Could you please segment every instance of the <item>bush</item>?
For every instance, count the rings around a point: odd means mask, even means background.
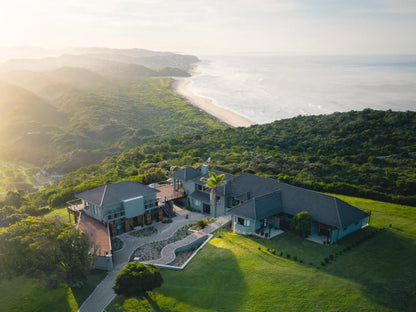
[[[293,230],[301,236],[303,237],[307,237],[310,233],[312,224],[312,218],[307,211],[302,211],[297,214],[293,219],[290,225],[291,229]]]
[[[169,218],[170,219],[166,219],[161,222],[167,224],[169,223],[172,223],[173,221],[173,220]]]
[[[113,288],[116,294],[120,295],[124,295],[129,297],[138,296],[142,296],[146,295],[147,291],[150,291],[161,286],[163,282],[163,280],[159,270],[153,265],[149,265],[139,264],[135,262],[130,262],[121,272],[117,277]]]
[[[206,227],[207,225],[208,227],[208,221],[204,219],[200,219],[202,220],[198,220],[196,224],[196,225],[202,229]]]

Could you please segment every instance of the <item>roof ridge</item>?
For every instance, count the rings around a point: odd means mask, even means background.
[[[101,199],[100,206],[102,206],[104,201],[104,199],[107,189],[107,183],[104,188],[103,194]]]
[[[336,210],[339,223],[341,226],[342,227],[343,227],[343,223],[342,223],[340,215],[338,206],[337,199],[338,198],[334,197],[333,198],[335,202],[335,208]]]

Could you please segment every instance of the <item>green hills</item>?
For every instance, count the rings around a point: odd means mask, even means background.
[[[94,54],[64,55],[52,58],[10,60],[0,65],[0,111],[1,133],[0,160],[30,163],[52,172],[64,173],[92,163],[98,162],[108,156],[115,155],[125,149],[142,144],[153,138],[165,138],[198,131],[225,127],[200,110],[190,105],[171,90],[172,79],[168,76],[184,76],[189,75],[185,70],[198,59],[192,56],[179,55],[171,53],[160,53],[143,50],[109,50],[92,49],[87,53],[100,52],[99,57]],[[146,67],[140,63],[145,63],[153,68]]]
[[[416,112],[377,111],[368,109],[360,112],[335,113],[330,115],[299,117],[277,121],[264,125],[257,125],[246,128],[230,128],[195,132],[171,138],[149,141],[142,145],[125,151],[117,157],[107,158],[99,165],[82,168],[69,174],[59,181],[49,193],[50,198],[57,199],[49,202],[58,205],[70,199],[76,192],[95,186],[126,179],[147,183],[157,182],[167,178],[178,166],[193,165],[197,167],[209,159],[211,167],[235,174],[246,172],[273,177],[295,185],[326,192],[357,196],[412,205],[416,205],[416,123]]]

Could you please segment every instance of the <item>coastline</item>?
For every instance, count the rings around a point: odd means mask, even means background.
[[[172,89],[178,94],[184,98],[193,105],[199,108],[214,117],[233,127],[248,127],[255,124],[254,122],[234,112],[224,108],[218,106],[214,104],[210,98],[203,97],[196,95],[189,90],[189,85],[191,81],[187,78],[174,78],[174,81],[172,85]]]

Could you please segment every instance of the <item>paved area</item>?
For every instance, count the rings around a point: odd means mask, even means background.
[[[194,212],[175,210],[177,214],[172,223],[168,224],[158,223],[153,226],[159,231],[152,236],[144,237],[136,237],[132,236],[127,233],[117,237],[123,241],[124,245],[122,249],[113,253],[113,259],[114,269],[108,273],[105,279],[101,282],[84,302],[79,309],[80,312],[102,312],[105,308],[114,298],[116,296],[112,288],[117,276],[128,262],[133,252],[139,247],[148,243],[168,239],[178,229],[186,225],[207,217],[202,214]]]

